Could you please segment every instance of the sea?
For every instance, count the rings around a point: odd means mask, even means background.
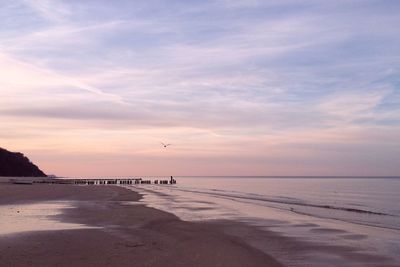
[[[248,241],[253,246],[270,254],[287,266],[400,266],[400,177],[251,177],[239,176],[237,177],[174,177],[178,183],[174,185],[138,185],[126,186],[144,195],[141,201],[145,205],[172,213],[186,221],[196,221],[213,223],[230,222],[248,226],[253,231],[234,230],[230,232]],[[289,246],[295,241],[298,246]]]

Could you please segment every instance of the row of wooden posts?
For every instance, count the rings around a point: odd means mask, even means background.
[[[95,179],[97,178],[85,179],[70,179],[70,180],[72,184],[81,185],[130,185],[137,184],[135,185],[142,184],[176,184],[176,180],[171,176],[172,177],[168,180],[165,179],[161,180],[158,179],[153,181],[149,180],[145,180],[141,178],[131,178],[113,179],[103,178]]]

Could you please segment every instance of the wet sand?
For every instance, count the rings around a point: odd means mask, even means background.
[[[100,228],[90,229],[82,229],[26,232],[16,234],[0,235],[0,258],[1,266],[192,266],[281,266],[274,258],[248,245],[242,239],[224,233],[221,229],[210,224],[186,222],[180,220],[174,215],[141,205],[137,205],[140,195],[132,191],[117,186],[83,186],[61,185],[22,185],[0,184],[0,205],[31,203],[46,201],[71,201],[75,208],[65,210],[63,214],[57,215],[57,219],[66,222],[82,224]]]

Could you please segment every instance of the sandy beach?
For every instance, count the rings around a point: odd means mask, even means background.
[[[64,210],[62,214],[57,216],[58,220],[65,222],[75,223],[98,228],[45,231],[37,231],[9,234],[0,234],[0,260],[2,266],[281,266],[274,258],[248,245],[239,238],[223,233],[220,227],[215,227],[209,224],[188,222],[182,221],[174,215],[141,205],[137,205],[140,195],[132,191],[117,186],[82,186],[60,185],[22,185],[0,184],[0,205],[21,204],[55,201],[67,201],[72,204],[74,208]]]

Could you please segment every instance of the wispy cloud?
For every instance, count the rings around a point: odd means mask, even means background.
[[[0,84],[3,88],[2,93],[8,95],[13,92],[31,92],[31,95],[40,94],[40,92],[48,89],[67,88],[84,90],[102,98],[103,100],[120,103],[123,103],[122,99],[116,95],[104,92],[99,89],[73,78],[58,73],[50,69],[36,66],[29,63],[19,61],[3,54],[0,54],[0,65],[3,70],[3,74],[0,78]],[[7,104],[4,102],[3,107]]]
[[[42,0],[38,1],[32,0],[23,0],[23,4],[24,4],[28,6],[35,12],[40,16],[50,22],[54,22],[59,23],[63,22],[66,18],[66,17],[71,15],[72,14],[72,10],[65,4],[61,1],[55,0]]]
[[[346,146],[355,148],[352,158],[355,166],[364,160],[365,150],[372,146],[380,153],[391,157],[399,148],[393,145],[398,140],[400,119],[399,67],[400,59],[399,4],[394,1],[338,1],[332,2],[312,0],[296,1],[176,1],[113,1],[36,1],[7,1],[0,13],[0,23],[8,26],[0,31],[0,131],[12,133],[0,135],[0,141],[12,147],[37,151],[34,142],[68,161],[78,146],[92,155],[98,152],[96,143],[107,144],[102,153],[116,156],[126,145],[129,157],[137,159],[141,155],[166,159],[150,146],[167,137],[178,141],[175,157],[202,158],[205,164],[199,167],[228,174],[232,171],[219,169],[206,160],[207,156],[234,168],[239,154],[246,158],[239,170],[251,165],[257,174],[264,174],[273,169],[281,174],[296,161],[304,163],[304,167],[295,167],[304,174],[311,168],[313,160],[323,165],[319,170],[327,174],[337,168],[329,163],[347,154]],[[371,173],[385,173],[383,160],[371,166]],[[21,133],[31,136],[32,142],[20,142]],[[36,154],[46,164],[48,157],[42,150]],[[348,172],[358,169],[346,163]],[[69,139],[65,144],[58,143],[59,138]],[[383,139],[376,142],[373,135]],[[144,174],[150,170],[143,166]]]

